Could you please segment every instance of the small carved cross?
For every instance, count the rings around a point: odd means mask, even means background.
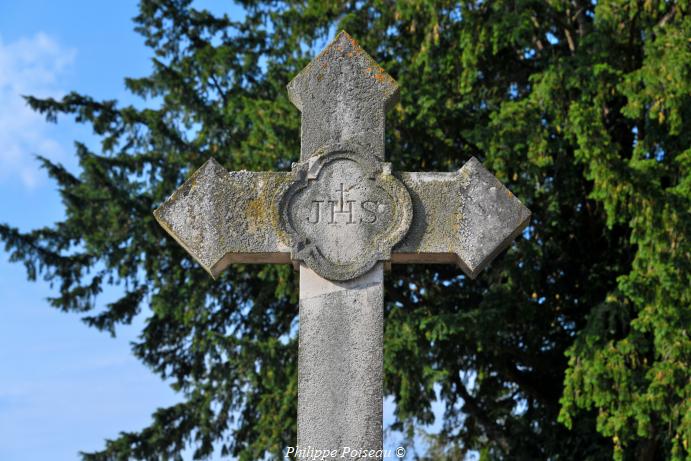
[[[294,164],[291,172],[229,172],[211,158],[153,213],[160,224],[214,278],[231,263],[293,263],[300,270],[298,424],[298,446],[304,449],[382,449],[383,321],[383,270],[389,263],[456,263],[469,277],[473,278],[525,228],[531,212],[473,157],[459,171],[450,173],[407,172],[395,174],[385,160],[384,143],[385,112],[397,102],[398,84],[346,33],[342,32],[288,84],[289,97],[302,114],[300,162]]]

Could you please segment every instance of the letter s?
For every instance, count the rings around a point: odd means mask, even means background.
[[[377,216],[376,214],[378,202],[376,201],[366,200],[361,203],[361,207],[368,215],[361,217],[360,222],[365,223],[371,224],[377,222]]]

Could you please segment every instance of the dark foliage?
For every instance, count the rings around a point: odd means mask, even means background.
[[[479,450],[484,459],[678,460],[691,458],[691,342],[690,219],[691,201],[691,19],[687,2],[630,1],[485,1],[481,2],[411,1],[242,1],[248,14],[240,21],[196,9],[185,0],[142,0],[135,25],[153,52],[151,76],[126,81],[129,90],[146,100],[147,110],[71,93],[60,100],[27,98],[29,105],[52,121],[67,115],[92,126],[103,142],[96,153],[77,143],[78,173],[40,159],[62,194],[66,220],[25,234],[3,224],[0,233],[12,260],[24,263],[29,279],[42,278],[55,284],[54,308],[82,314],[86,324],[112,333],[141,313],[148,318],[133,353],[186,397],[184,403],[156,411],[150,427],[109,440],[101,453],[84,454],[85,460],[176,459],[185,446],[194,446],[196,459],[218,450],[244,460],[282,457],[281,450],[295,441],[297,312],[296,280],[288,266],[234,266],[214,283],[155,222],[151,211],[212,155],[228,169],[286,170],[299,153],[299,113],[288,101],[285,86],[337,29],[346,29],[401,84],[401,101],[388,116],[387,155],[398,170],[447,171],[458,168],[471,156],[476,156],[534,212],[528,232],[474,282],[452,267],[396,266],[386,279],[385,391],[396,398],[398,427],[409,432],[431,420],[436,385],[446,405],[442,435],[434,438],[427,459],[457,459],[468,450]],[[106,306],[96,300],[104,285],[120,285],[123,298]]]

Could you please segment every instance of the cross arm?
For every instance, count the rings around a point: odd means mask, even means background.
[[[215,279],[230,263],[290,263],[290,247],[284,243],[288,237],[281,237],[277,203],[280,196],[293,180],[290,172],[251,172],[245,171],[229,172],[212,158],[201,167],[167,200],[153,213],[160,225]]]
[[[201,167],[167,200],[154,213],[157,222],[215,279],[230,263],[290,263],[290,237],[284,234],[279,223],[279,199],[295,179],[290,172],[229,172],[213,158]],[[456,263],[472,279],[512,242],[529,222],[531,212],[473,157],[458,172],[442,173],[406,172],[397,174],[410,193],[414,217],[406,236],[393,248],[391,263]]]
[[[414,172],[400,173],[399,177],[409,191],[412,199],[414,219],[406,236],[392,251],[392,263],[457,263],[469,277],[474,278],[526,227],[530,219],[530,211],[475,158],[471,158],[459,171],[451,173],[426,173]]]

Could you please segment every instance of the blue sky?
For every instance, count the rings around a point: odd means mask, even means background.
[[[50,307],[45,299],[52,294],[48,284],[27,282],[22,266],[8,262],[7,253],[0,252],[0,461],[54,460],[77,460],[79,450],[89,451],[102,448],[104,439],[114,437],[122,430],[138,430],[149,423],[151,414],[156,408],[177,402],[181,398],[130,354],[130,344],[141,328],[143,319],[138,319],[130,328],[120,329],[116,338],[86,327],[77,315],[62,313]],[[116,99],[125,103],[137,102],[124,90],[124,76],[143,76],[149,72],[150,54],[141,37],[133,31],[132,17],[137,13],[136,1],[97,2],[92,0],[3,0],[0,4],[0,198],[0,220],[26,230],[50,224],[62,218],[62,207],[54,186],[38,167],[32,155],[39,154],[60,162],[74,171],[73,141],[78,140],[93,144],[95,140],[87,127],[77,125],[65,118],[56,125],[47,123],[27,108],[20,96],[24,94],[59,97],[71,89],[98,98]],[[197,2],[216,11],[221,10],[220,1]],[[396,446],[396,435],[388,437],[387,446]],[[391,419],[391,404],[386,404],[387,421]]]
[[[77,315],[65,314],[49,307],[45,299],[52,293],[46,283],[28,283],[22,266],[10,263],[3,252],[0,262],[0,455],[2,461],[37,460],[76,460],[80,451],[101,449],[105,438],[116,436],[120,430],[134,430],[146,426],[154,409],[176,402],[179,398],[157,377],[131,355],[129,342],[135,338],[141,324],[122,330],[116,339],[85,326]],[[56,125],[46,123],[25,106],[20,94],[58,97],[72,89],[96,97],[132,101],[124,91],[123,77],[147,74],[150,56],[141,39],[133,30],[131,19],[136,13],[136,2],[132,0],[113,2],[26,0],[0,3],[0,198],[0,222],[8,222],[25,230],[50,224],[62,218],[62,207],[54,187],[33,159],[33,154],[41,154],[75,169],[72,145],[75,139],[95,141],[88,129],[65,119]]]

